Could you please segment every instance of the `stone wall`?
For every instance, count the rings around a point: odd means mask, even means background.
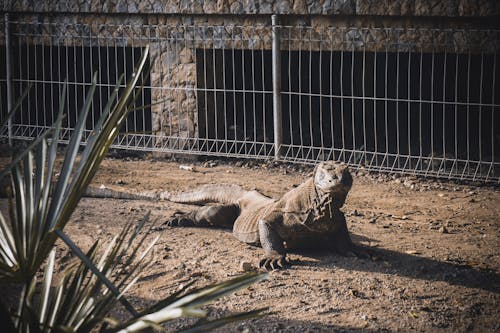
[[[272,41],[271,37],[270,14],[283,14],[282,49],[289,50],[407,51],[428,52],[496,52],[500,49],[498,31],[484,30],[433,30],[431,26],[439,21],[432,17],[458,18],[458,28],[461,23],[467,24],[469,17],[493,17],[500,14],[500,1],[492,0],[214,0],[44,0],[5,0],[2,9],[12,12],[12,19],[25,21],[31,24],[12,26],[13,31],[24,34],[23,43],[28,44],[100,46],[112,45],[140,47],[150,43],[152,57],[156,59],[151,75],[152,95],[152,130],[157,137],[155,144],[169,148],[177,148],[183,144],[179,140],[198,137],[198,122],[196,89],[197,79],[195,49],[271,49]],[[411,18],[432,18],[428,28],[421,28],[422,21],[412,21]],[[390,17],[406,19],[395,22]],[[166,138],[176,138],[172,142]]]
[[[500,2],[493,0],[65,0],[3,0],[3,10],[18,11],[88,13],[127,13],[200,14],[228,14],[243,15],[262,14],[266,15],[273,14],[327,15],[337,14],[364,16],[378,15],[401,16],[452,16],[461,17],[498,15],[500,11]]]

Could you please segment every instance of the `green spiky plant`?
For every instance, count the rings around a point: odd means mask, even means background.
[[[184,316],[205,317],[205,312],[200,308],[215,299],[263,279],[264,275],[250,274],[185,294],[185,288],[145,310],[137,311],[126,299],[125,294],[152,260],[150,252],[158,238],[153,239],[145,249],[140,248],[150,233],[142,231],[147,224],[148,216],[134,228],[130,225],[126,226],[120,234],[114,238],[104,251],[99,251],[100,246],[98,241],[84,254],[63,231],[88,185],[92,179],[123,124],[129,111],[134,109],[135,102],[150,71],[148,63],[149,47],[146,47],[133,75],[123,89],[119,88],[123,80],[121,76],[82,152],[78,154],[83,138],[85,123],[97,82],[97,74],[93,79],[78,120],[66,149],[61,168],[56,168],[57,147],[63,118],[63,109],[66,91],[65,85],[61,94],[59,115],[53,126],[28,145],[0,174],[0,179],[10,175],[10,183],[7,214],[0,212],[0,287],[15,293],[16,289],[9,286],[20,286],[16,305],[4,304],[5,298],[0,298],[0,318],[5,332],[89,332],[98,329],[107,332],[134,332],[150,328],[161,328],[158,324]],[[79,264],[66,269],[58,281],[54,279],[56,263],[54,245],[57,239],[61,239],[80,260]],[[210,321],[204,320],[184,331],[188,332],[202,332],[234,321],[261,315],[265,308]],[[109,312],[120,303],[130,312],[130,319],[120,323],[109,316]],[[21,102],[19,101],[4,121],[15,112]],[[38,278],[37,272],[45,265],[44,273]],[[56,171],[60,174],[54,182]],[[119,270],[127,266],[125,273]]]

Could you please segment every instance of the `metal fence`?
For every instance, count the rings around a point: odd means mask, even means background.
[[[110,97],[120,74],[130,75],[143,47],[150,44],[153,64],[151,76],[138,102],[140,110],[130,115],[114,147],[137,150],[177,153],[278,159],[307,163],[333,159],[374,170],[500,183],[500,121],[499,86],[500,70],[497,62],[500,40],[500,30],[320,27],[271,25],[242,26],[156,25],[64,22],[56,19],[41,22],[9,19],[7,15],[0,27],[1,40],[0,51],[0,106],[2,119],[7,114],[8,104],[16,101],[29,82],[32,87],[10,126],[2,129],[1,136],[17,139],[31,139],[50,126],[59,107],[59,96],[63,82],[68,81],[68,95],[64,102],[68,115],[65,126],[64,139],[70,134],[94,71],[99,72],[99,81],[87,127],[87,135]]]

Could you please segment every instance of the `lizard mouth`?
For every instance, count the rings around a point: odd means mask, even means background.
[[[345,183],[341,181],[334,184],[333,184],[329,186],[324,186],[320,188],[323,193],[327,193],[333,195],[340,195],[345,194],[346,196],[350,189],[350,186],[347,184],[343,184]]]

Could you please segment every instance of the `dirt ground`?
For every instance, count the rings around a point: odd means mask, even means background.
[[[207,307],[211,317],[269,306],[272,314],[260,319],[249,320],[224,327],[219,332],[329,332],[335,331],[374,332],[411,331],[466,332],[500,332],[500,252],[500,192],[498,188],[425,180],[405,176],[370,174],[359,170],[354,172],[354,184],[344,209],[353,241],[368,248],[372,253],[371,259],[361,259],[322,252],[299,252],[289,254],[294,266],[286,270],[270,272],[269,279],[220,300]],[[193,228],[165,228],[153,232],[162,235],[155,248],[156,261],[129,294],[131,300],[138,308],[167,296],[194,278],[198,287],[225,280],[242,273],[241,262],[249,262],[256,266],[262,254],[261,249],[241,243],[234,238],[229,230]],[[306,180],[312,169],[304,166],[246,161],[226,161],[182,162],[158,161],[146,158],[105,159],[93,184],[131,192],[148,190],[183,191],[207,183],[225,183],[238,184],[247,189],[255,189],[276,198]],[[153,220],[165,221],[175,210],[190,210],[190,206],[161,201],[157,202],[84,198],[66,230],[81,247],[88,248],[96,238],[109,239],[128,223],[137,223],[149,209]],[[185,326],[192,321],[180,320],[167,327],[171,330]],[[179,165],[195,166],[192,171]],[[62,252],[67,251],[62,244],[57,249]]]

